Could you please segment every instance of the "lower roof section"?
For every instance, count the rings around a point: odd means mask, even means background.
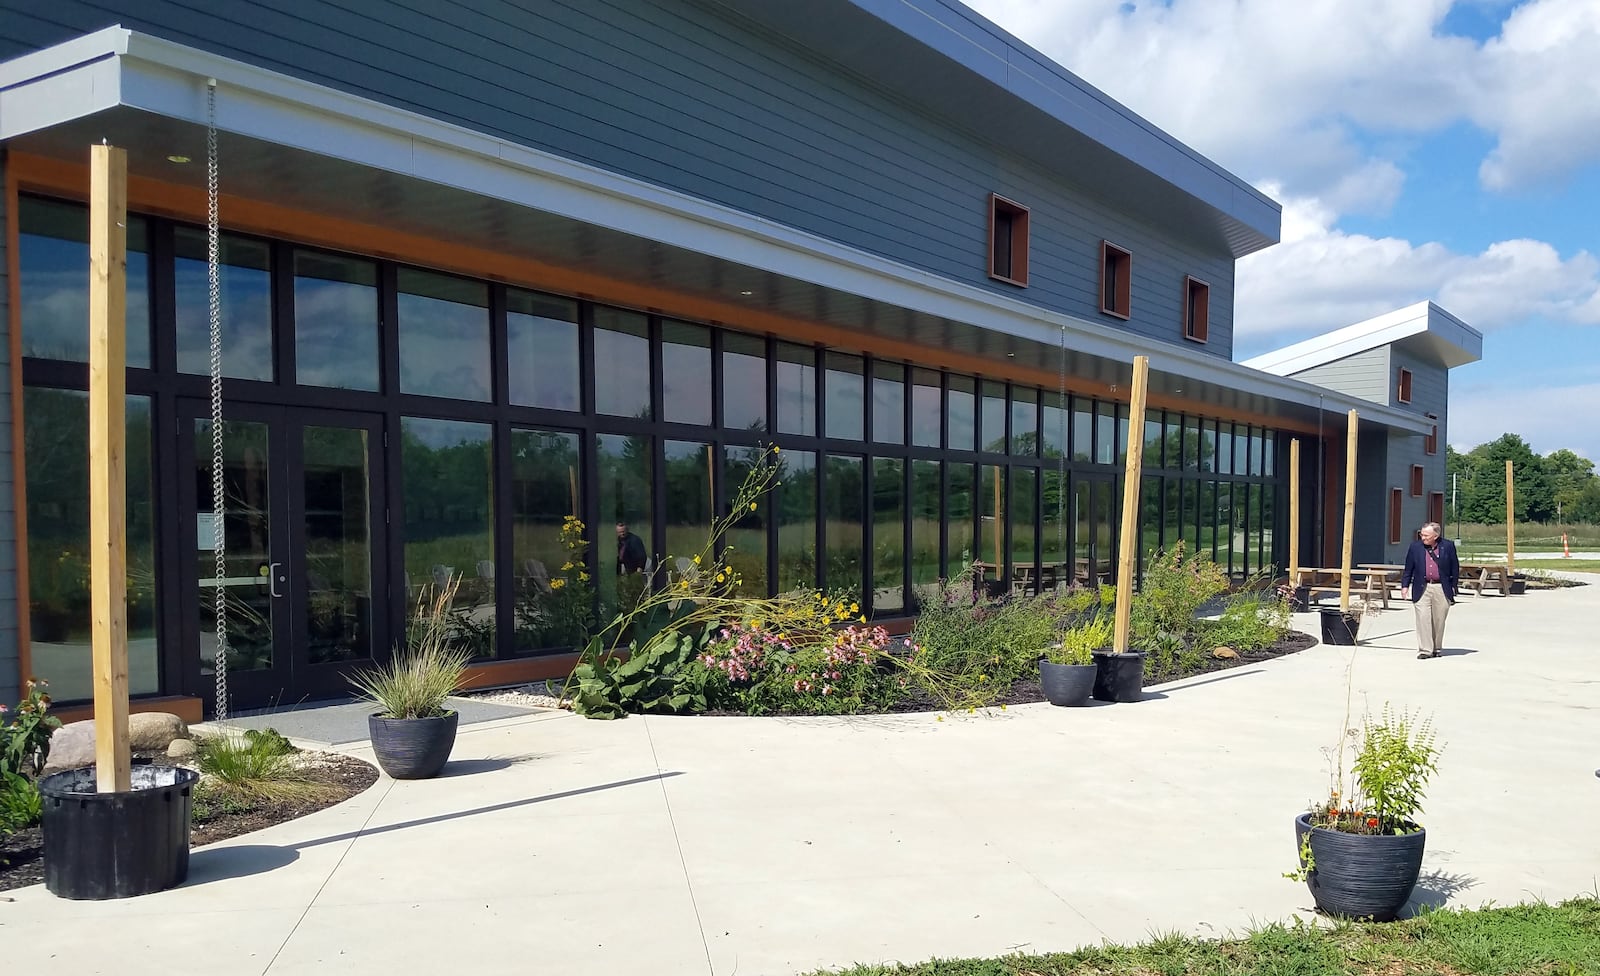
[[[1243,365],[1279,375],[1292,375],[1386,345],[1392,345],[1446,369],[1468,364],[1481,359],[1483,338],[1481,333],[1431,301],[1422,301],[1248,360]]]
[[[1366,422],[1421,436],[1422,418],[1201,353],[1187,346],[1162,344],[955,282],[720,205],[422,116],[122,28],[110,28],[0,65],[0,138],[9,147],[21,186],[83,194],[88,186],[80,171],[89,146],[105,140],[128,150],[131,201],[191,220],[203,214],[209,79],[214,79],[224,225],[465,272],[672,314],[1053,386],[1063,361],[1073,390],[1125,396],[1134,355],[1149,356],[1151,404],[1311,431],[1355,408]]]

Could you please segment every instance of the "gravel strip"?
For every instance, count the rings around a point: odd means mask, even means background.
[[[561,682],[540,681],[511,688],[498,689],[461,696],[488,703],[531,708],[557,709],[562,707],[559,698]]]

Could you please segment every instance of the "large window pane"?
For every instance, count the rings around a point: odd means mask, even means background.
[[[374,653],[372,620],[374,615],[372,509],[369,432],[363,428],[306,425],[301,432],[301,475],[305,504],[304,518],[307,612],[297,624],[312,664],[373,659]]]
[[[880,443],[895,444],[904,444],[905,404],[905,367],[899,364],[876,362],[873,369],[873,440]]]
[[[1146,476],[1142,480],[1140,531],[1137,554],[1138,566],[1142,569],[1147,564],[1151,554],[1158,551],[1162,544],[1162,478]]]
[[[1275,453],[1276,435],[1274,431],[1263,431],[1264,442],[1263,447],[1263,459],[1262,474],[1268,477],[1276,476]]]
[[[402,419],[402,468],[405,540],[404,559],[406,587],[411,608],[430,597],[429,587],[444,586],[452,577],[461,579],[451,611],[456,638],[476,656],[495,656],[494,548],[492,498],[492,432],[489,424],[407,417]]]
[[[79,362],[88,361],[88,210],[80,205],[24,196],[19,199],[19,279],[21,303],[21,346],[22,356]],[[150,317],[147,224],[141,216],[129,216],[127,224],[126,305],[125,309],[127,366],[150,367]]]
[[[941,407],[940,374],[936,371],[924,369],[912,369],[911,427],[912,443],[916,446],[936,448],[940,446],[942,411]]]
[[[1013,454],[1025,456],[1037,456],[1039,452],[1038,413],[1038,390],[1014,387],[1012,393],[1011,420],[1011,449]]]
[[[1249,474],[1253,476],[1261,476],[1264,472],[1264,440],[1262,428],[1252,428],[1250,436],[1250,455]]]
[[[643,592],[654,566],[652,483],[654,441],[650,437],[600,433],[596,438],[600,523],[597,527],[598,581],[604,619],[608,619],[620,606],[632,606]]]
[[[767,430],[767,382],[766,341],[758,337],[729,332],[723,334],[723,427],[762,433]]]
[[[1201,459],[1202,445],[1199,420],[1192,416],[1185,416],[1184,421],[1183,448],[1183,467],[1187,470],[1213,470],[1214,457],[1207,453],[1203,468]],[[1212,447],[1214,451],[1214,441]]]
[[[984,451],[997,453],[1005,453],[1007,449],[1005,384],[986,380],[982,385],[981,424],[981,436]]]
[[[651,376],[648,319],[642,314],[602,306],[595,309],[594,362],[596,409],[598,413],[643,419],[651,419]]]
[[[1057,583],[1071,583],[1069,565],[1072,539],[1071,514],[1071,500],[1068,487],[1068,476],[1052,466],[1042,470],[1040,559],[1045,571],[1053,576]]]
[[[402,392],[451,398],[487,401],[491,398],[490,333],[487,285],[475,281],[404,268],[399,270],[399,324],[400,382]]]
[[[194,466],[188,475],[194,479],[198,523],[196,557],[197,600],[195,604],[199,638],[199,663],[202,676],[212,675],[219,648],[213,612],[218,586],[226,589],[227,668],[232,672],[267,670],[279,663],[271,586],[260,586],[261,573],[270,571],[275,551],[274,534],[281,536],[287,527],[273,522],[273,473],[281,464],[266,421],[224,420],[222,431],[224,502],[221,527],[226,543],[223,573],[216,573],[214,539],[217,523],[212,477],[213,428],[209,417],[194,419]]]
[[[1164,504],[1161,539],[1161,545],[1163,549],[1171,548],[1178,539],[1184,538],[1182,525],[1185,482],[1177,478],[1169,477],[1164,480]]]
[[[1116,449],[1115,463],[1121,468],[1125,468],[1127,460],[1127,450],[1129,442],[1129,405],[1119,404],[1115,406],[1117,420]]]
[[[980,559],[989,568],[985,575],[990,580],[1000,579],[1004,574],[1006,501],[1004,497],[1004,466],[987,464],[980,466],[980,481],[977,502],[981,515],[977,543]]]
[[[1227,422],[1221,422],[1219,428],[1216,439],[1216,472],[1223,474],[1230,474],[1236,472],[1233,465],[1234,449],[1233,426]],[[1211,422],[1207,421],[1208,430]],[[1244,473],[1242,469],[1237,473]]]
[[[863,437],[864,417],[863,363],[861,358],[829,352],[826,356],[825,403],[826,437],[860,441]]]
[[[515,647],[519,652],[574,646],[585,637],[586,610],[592,613],[584,576],[591,576],[593,567],[583,560],[573,561],[583,537],[575,524],[563,531],[581,510],[582,469],[579,434],[516,428],[511,430],[513,574],[516,580]]]
[[[271,323],[270,250],[267,243],[222,233],[219,244],[221,303],[221,357],[224,376],[252,380],[270,381],[275,377]],[[209,274],[207,232],[183,226],[175,229],[175,290],[178,370],[188,373],[205,374],[210,371],[209,334]]]
[[[974,378],[962,376],[949,376],[948,383],[947,413],[948,419],[948,447],[953,450],[971,451],[976,449],[976,384]]]
[[[712,420],[712,386],[711,333],[707,327],[667,320],[662,326],[663,417],[665,421],[709,427]]]
[[[1013,564],[1013,581],[1029,592],[1035,592],[1040,575],[1038,566],[1036,521],[1037,515],[1036,493],[1038,485],[1038,472],[1032,468],[1012,467],[1010,482],[1011,501],[1008,514],[1011,536],[1011,553]]]
[[[910,509],[912,540],[911,566],[913,587],[917,600],[924,601],[933,598],[937,582],[943,574],[940,565],[941,465],[935,461],[916,460],[912,462],[912,493]]]
[[[1068,456],[1068,433],[1069,415],[1066,398],[1056,393],[1045,393],[1041,400],[1043,439],[1043,456],[1054,459]]]
[[[757,499],[755,510],[744,509],[734,513],[735,521],[723,544],[732,548],[727,560],[737,574],[739,584],[734,590],[740,596],[762,598],[768,595],[766,526],[770,515],[773,496],[770,492]],[[725,449],[724,478],[726,496],[732,500],[751,472],[762,460],[764,449],[753,447],[729,447]]]
[[[818,477],[816,456],[813,452],[784,450],[781,455],[778,484],[774,491],[778,522],[778,593],[808,592],[817,586],[817,525]]]
[[[24,453],[27,482],[27,539],[32,675],[50,681],[50,694],[62,701],[88,700],[93,695],[90,620],[88,396],[84,392],[30,387],[24,390]],[[129,689],[134,695],[159,692],[152,485],[150,401],[144,396],[128,396],[125,408],[126,450],[126,564]]]
[[[874,472],[872,493],[873,523],[873,584],[872,609],[878,612],[895,612],[905,609],[904,573],[905,569],[905,549],[904,462],[899,459],[878,458],[874,460]]]
[[[1116,460],[1117,442],[1117,432],[1115,404],[1097,401],[1095,405],[1095,450],[1094,461],[1098,464],[1114,464]]]
[[[1249,450],[1249,428],[1241,424],[1235,432],[1234,447],[1234,464],[1233,469],[1234,473],[1243,475],[1250,473]]]
[[[1165,417],[1164,442],[1164,464],[1168,470],[1181,470],[1183,466],[1183,448],[1182,415],[1174,412],[1168,412]]]
[[[1071,401],[1072,417],[1072,457],[1075,461],[1090,462],[1094,459],[1093,436],[1094,432],[1093,401],[1084,397],[1073,396]]]
[[[1258,492],[1259,506],[1258,522],[1259,528],[1258,536],[1259,540],[1258,569],[1270,569],[1274,567],[1276,555],[1274,549],[1276,509],[1275,500],[1276,493],[1272,485],[1261,486]]]
[[[571,299],[514,289],[507,289],[508,373],[509,396],[513,404],[574,412],[581,409],[581,369],[577,302]]]
[[[1143,464],[1146,469],[1159,469],[1163,467],[1162,454],[1162,413],[1158,410],[1148,410],[1146,416],[1144,433]]]
[[[372,262],[309,251],[295,251],[294,308],[296,375],[299,384],[377,392],[380,386],[377,268]]]
[[[776,348],[777,418],[779,432],[808,436],[817,434],[816,367],[816,351],[810,347],[779,342]]]
[[[946,578],[954,578],[980,557],[975,536],[976,515],[975,470],[972,464],[950,464],[948,471],[948,485],[946,499],[947,539],[947,553]]]
[[[823,489],[824,493],[825,537],[826,550],[825,573],[827,590],[847,592],[859,598],[862,584],[862,553],[864,537],[863,458],[850,456],[829,456],[827,460]]]
[[[715,462],[713,446],[705,443],[668,440],[664,445],[664,478],[666,483],[665,540],[665,555],[669,562],[666,568],[675,579],[698,572],[692,558],[705,549],[714,510],[712,493]]]

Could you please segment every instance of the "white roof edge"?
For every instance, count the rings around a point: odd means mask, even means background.
[[[1245,366],[1282,375],[1294,374],[1414,336],[1430,333],[1459,351],[1464,362],[1476,361],[1482,354],[1482,334],[1430,300],[1424,300],[1244,361]]]
[[[1116,361],[1149,355],[1152,368],[1294,404],[1358,410],[1376,422],[1418,433],[1426,432],[1411,415],[1176,344],[1157,343],[1136,334],[1107,332],[1102,325],[948,279],[729,207],[378,102],[138,32],[111,28],[0,65],[0,79],[21,84],[20,63],[54,74],[73,69],[66,54],[97,50],[115,58],[121,74],[121,104],[200,125],[205,125],[205,80],[218,79],[217,122],[221,130],[469,191],[580,220],[923,313],[959,321],[1026,340],[1056,345],[1064,329],[1073,350]],[[76,119],[68,105],[50,126]]]
[[[89,33],[50,47],[28,53],[0,63],[0,90],[35,80],[94,61],[126,54],[133,32],[118,26],[112,26]]]

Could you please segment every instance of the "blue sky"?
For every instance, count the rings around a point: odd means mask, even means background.
[[[1236,300],[1237,360],[1424,299],[1433,300],[1484,333],[1484,361],[1452,371],[1449,442],[1463,450],[1512,430],[1544,454],[1565,446],[1600,462],[1600,129],[1600,0],[966,0],[970,6],[1132,109],[1271,195],[1284,206],[1282,243],[1239,262]]]

